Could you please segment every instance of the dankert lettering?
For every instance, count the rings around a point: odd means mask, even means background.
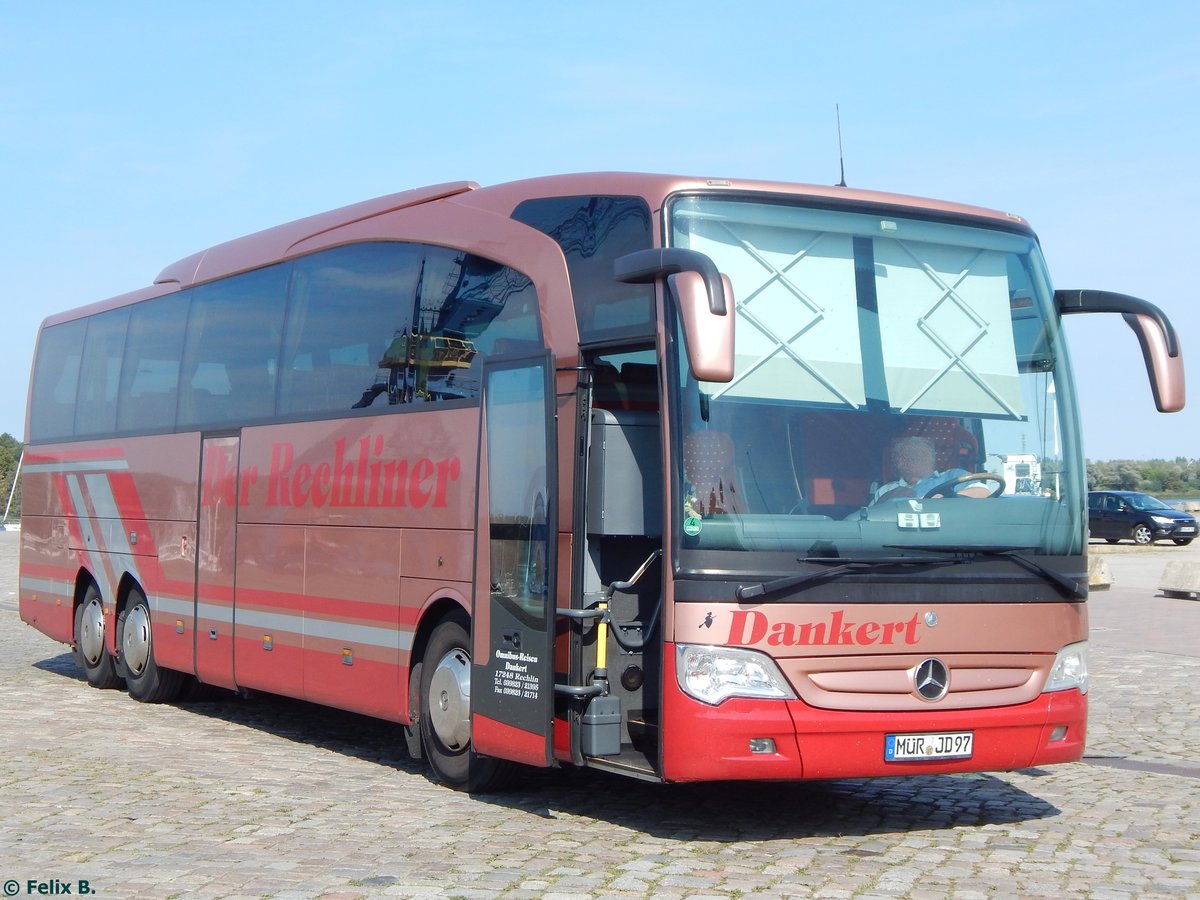
[[[813,622],[773,621],[763,612],[754,610],[738,610],[733,612],[727,644],[738,646],[750,646],[765,643],[769,646],[856,646],[905,644],[914,645],[920,641],[917,632],[918,616],[915,612],[910,619],[897,621],[859,621],[848,618],[844,610],[835,610],[826,620]]]
[[[336,442],[332,459],[295,461],[295,446],[289,442],[277,442],[272,445],[267,483],[267,505],[291,507],[380,507],[447,508],[449,485],[461,477],[461,462],[458,457],[402,459],[383,457],[385,443],[381,435],[363,437],[352,444],[343,438]]]

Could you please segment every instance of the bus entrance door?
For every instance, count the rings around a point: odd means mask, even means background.
[[[195,612],[194,616],[195,674],[203,682],[234,689],[233,660],[233,628],[235,552],[235,534],[237,519],[237,472],[240,437],[226,434],[221,436],[207,436],[202,440],[200,471],[200,498],[197,528]]]
[[[538,766],[552,764],[551,731],[554,689],[553,630],[555,604],[553,600],[555,507],[550,488],[556,481],[552,449],[553,395],[551,358],[547,355],[537,359],[489,364],[484,373],[482,460],[478,511],[472,680],[472,739],[476,752]]]

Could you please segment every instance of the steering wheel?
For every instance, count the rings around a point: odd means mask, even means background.
[[[958,498],[957,487],[968,482],[983,481],[995,482],[996,486],[988,496],[988,499],[996,497],[1002,494],[1007,486],[1003,477],[989,472],[977,472],[965,474],[949,479],[926,492],[922,499],[928,499],[939,495]]]

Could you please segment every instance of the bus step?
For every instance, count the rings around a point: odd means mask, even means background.
[[[627,722],[630,740],[634,747],[641,749],[648,745],[656,748],[659,728],[657,710],[630,710]]]

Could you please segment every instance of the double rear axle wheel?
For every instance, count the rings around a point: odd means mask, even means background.
[[[176,698],[184,687],[187,676],[182,673],[158,667],[154,658],[149,603],[140,588],[132,588],[116,621],[116,643],[120,658],[116,658],[108,651],[102,596],[94,583],[88,586],[74,616],[74,655],[88,682],[96,688],[107,689],[118,687],[123,680],[130,695],[141,702],[165,702]]]
[[[471,667],[469,621],[464,613],[456,612],[441,620],[432,632],[424,652],[419,679],[413,679],[419,694],[414,708],[418,713],[418,730],[422,747],[437,780],[453,789],[472,792],[500,789],[515,773],[514,763],[475,754],[471,740]],[[74,627],[75,657],[90,684],[103,689],[118,687],[123,679],[130,696],[142,702],[168,702],[180,696],[188,677],[184,673],[160,667],[155,660],[151,624],[151,612],[145,593],[133,587],[115,624],[119,659],[107,650],[102,596],[93,583],[76,609]]]

